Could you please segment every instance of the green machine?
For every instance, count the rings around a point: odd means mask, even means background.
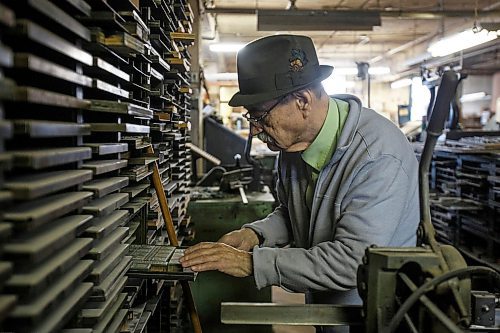
[[[237,192],[233,193],[221,192],[218,187],[197,187],[192,190],[192,198],[188,207],[188,212],[195,227],[195,243],[206,241],[216,241],[225,233],[238,229],[245,224],[265,217],[273,210],[274,198],[266,186],[262,192],[246,192],[247,203],[243,203],[241,195]],[[196,281],[192,283],[192,291],[204,333],[227,332],[262,332],[272,332],[271,326],[225,325],[220,322],[221,314],[219,305],[223,302],[271,302],[271,287],[257,290],[253,277],[241,278],[232,277],[219,272],[203,272],[198,275]]]

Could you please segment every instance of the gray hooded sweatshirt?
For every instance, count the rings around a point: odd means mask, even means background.
[[[418,183],[418,163],[411,147],[401,131],[391,122],[374,111],[361,106],[359,99],[350,95],[337,95],[332,97],[349,102],[349,113],[332,158],[320,172],[314,193],[311,213],[307,207],[305,198],[310,172],[299,153],[281,153],[279,160],[279,178],[277,186],[279,206],[265,218],[243,226],[254,230],[265,241],[253,249],[254,278],[258,288],[275,285],[297,292],[305,292],[308,303],[361,304],[356,288],[356,273],[366,248],[373,244],[380,246],[415,246],[419,214]]]

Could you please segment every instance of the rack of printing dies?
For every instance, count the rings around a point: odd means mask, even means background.
[[[447,139],[445,145],[440,145],[435,152],[431,168],[430,187],[436,192],[431,202],[431,211],[439,240],[457,247],[467,257],[476,262],[498,268],[500,254],[498,250],[499,246],[500,227],[499,208],[499,167],[500,161],[499,147],[499,137],[493,132],[475,132],[469,137],[467,132],[460,134],[452,132],[451,139]]]
[[[151,112],[146,107],[148,94],[136,94],[130,76],[125,72],[130,61],[118,43],[128,44],[129,38],[106,40],[107,23],[99,24],[92,15],[112,8],[104,4],[91,7],[84,1],[58,1],[57,5],[43,0],[7,1],[1,6],[0,25],[1,41],[0,48],[1,84],[0,96],[2,106],[0,126],[2,130],[1,156],[0,199],[2,206],[2,217],[0,224],[1,251],[4,259],[0,264],[0,285],[3,289],[0,298],[0,326],[7,329],[15,327],[16,331],[49,332],[66,326],[68,331],[87,327],[95,332],[116,330],[125,320],[129,310],[121,309],[129,295],[122,293],[126,280],[125,273],[131,264],[131,257],[126,255],[129,243],[146,239],[134,235],[143,235],[133,218],[143,212],[137,205],[147,206],[149,182],[142,182],[149,173],[139,174],[134,169],[129,177],[123,169],[129,163],[134,166],[132,149],[146,149],[148,140],[147,119],[151,118]],[[98,28],[89,30],[79,22],[94,23]],[[119,21],[111,25],[120,32]],[[122,136],[126,132],[139,135]]]
[[[4,1],[0,9],[2,20],[0,31],[2,42],[2,59],[10,53],[10,62],[2,61],[2,100],[4,117],[11,125],[9,139],[5,141],[5,152],[1,160],[10,159],[12,167],[5,171],[2,192],[12,199],[3,205],[0,226],[4,238],[9,227],[12,233],[2,244],[3,255],[12,269],[12,276],[4,282],[2,293],[16,295],[18,303],[9,314],[5,313],[4,302],[1,317],[7,319],[0,324],[6,330],[46,332],[60,329],[90,294],[93,286],[91,282],[83,282],[91,272],[95,261],[81,258],[91,249],[92,239],[81,236],[92,220],[92,216],[83,212],[93,193],[82,189],[82,184],[92,178],[92,172],[81,168],[82,161],[91,157],[91,148],[82,146],[83,137],[90,134],[90,127],[81,122],[81,109],[88,107],[88,102],[82,99],[83,88],[91,85],[90,79],[81,73],[82,67],[91,65],[91,56],[77,46],[83,40],[90,40],[90,33],[66,12],[46,1],[35,1]],[[2,264],[2,281],[7,276]],[[74,12],[81,10],[70,6]],[[11,21],[5,24],[6,17]]]

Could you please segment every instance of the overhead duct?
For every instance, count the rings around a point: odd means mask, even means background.
[[[348,11],[344,10],[340,11],[316,10],[257,10],[257,31],[327,31],[331,30],[344,31],[360,31],[373,30],[373,26],[381,26],[381,21],[380,12],[376,11]]]

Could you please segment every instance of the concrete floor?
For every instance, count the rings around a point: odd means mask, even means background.
[[[272,287],[272,299],[273,303],[303,304],[305,301],[304,294],[296,293],[289,293],[278,287]],[[314,327],[310,326],[296,326],[278,325],[274,325],[273,328],[274,333],[315,333]]]

